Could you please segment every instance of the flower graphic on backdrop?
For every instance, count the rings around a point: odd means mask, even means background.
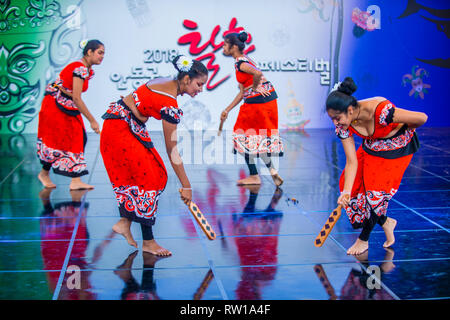
[[[425,69],[421,68],[420,69],[417,65],[412,67],[412,71],[411,74],[405,74],[402,78],[402,83],[405,87],[407,83],[411,85],[411,89],[408,96],[412,96],[414,93],[414,98],[421,97],[419,98],[424,99],[424,94],[428,93],[427,89],[431,87],[431,85],[424,83],[423,80],[424,76],[428,77],[428,73]]]
[[[361,10],[357,7],[352,10],[352,21],[355,25],[354,24],[353,32],[354,36],[358,38],[362,36],[366,31],[370,32],[380,28],[380,10],[378,6],[373,5],[368,7],[366,11]]]

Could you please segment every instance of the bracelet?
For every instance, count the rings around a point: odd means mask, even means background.
[[[352,193],[349,191],[344,190],[340,193],[341,195],[344,194],[350,195]]]
[[[192,188],[183,188],[183,187],[180,189],[187,190],[192,190]]]

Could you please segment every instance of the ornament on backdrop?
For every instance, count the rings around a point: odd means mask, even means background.
[[[429,76],[428,72],[424,69],[416,65],[412,67],[411,74],[405,74],[402,79],[402,83],[404,87],[408,84],[412,85],[411,86],[411,90],[409,92],[409,96],[414,95],[414,98],[421,97],[419,98],[424,99],[424,94],[428,94],[428,90],[432,86],[423,82],[423,78]]]
[[[15,134],[22,133],[37,116],[46,85],[53,80],[62,68],[70,61],[80,57],[79,41],[86,37],[84,26],[81,22],[81,1],[70,0],[65,2],[55,0],[41,1],[32,0],[22,1],[0,0],[0,58],[7,68],[2,76],[2,82],[0,86],[0,134]]]

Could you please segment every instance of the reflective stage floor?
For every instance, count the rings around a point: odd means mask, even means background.
[[[309,130],[305,132],[286,132],[282,134],[285,142],[285,156],[276,163],[285,183],[277,190],[269,175],[263,175],[261,187],[237,187],[235,181],[247,174],[247,167],[224,148],[222,155],[208,147],[215,146],[213,135],[192,134],[192,141],[200,150],[184,151],[185,167],[193,188],[193,198],[217,234],[216,240],[211,241],[206,238],[179,197],[178,189],[180,185],[167,159],[161,132],[152,132],[152,138],[168,169],[169,177],[167,187],[160,198],[154,234],[157,242],[174,253],[171,257],[157,258],[140,250],[142,240],[139,226],[133,223],[132,232],[139,245],[138,251],[110,229],[118,218],[118,208],[99,151],[99,136],[90,133],[86,149],[89,173],[83,180],[96,186],[92,191],[69,192],[69,178],[50,174],[57,187],[51,191],[42,188],[36,176],[41,168],[35,153],[35,135],[1,136],[0,155],[0,299],[91,299],[237,300],[248,299],[278,300],[317,299],[441,299],[450,297],[449,278],[450,148],[448,128],[425,128],[418,130],[421,146],[406,172],[399,190],[389,204],[388,216],[397,219],[396,242],[392,248],[384,249],[382,245],[385,239],[383,230],[377,225],[371,235],[369,253],[356,257],[347,255],[346,250],[357,238],[359,231],[353,230],[345,214],[340,219],[322,248],[314,247],[314,240],[337,201],[339,176],[346,162],[342,147],[332,130]],[[229,140],[230,135],[225,133],[222,139]]]

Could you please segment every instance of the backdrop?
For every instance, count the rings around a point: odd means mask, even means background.
[[[401,0],[371,1],[355,0],[211,1],[101,0],[0,0],[0,134],[37,133],[37,117],[46,84],[52,81],[67,63],[81,58],[81,49],[77,46],[81,39],[99,39],[105,44],[106,54],[102,64],[94,67],[95,75],[83,97],[88,107],[99,122],[109,103],[130,92],[152,78],[176,75],[170,60],[179,53],[202,61],[209,69],[210,77],[204,91],[194,99],[185,96],[178,98],[185,115],[181,125],[187,129],[217,129],[221,112],[233,99],[238,92],[233,59],[222,54],[223,33],[245,29],[250,35],[246,49],[249,56],[257,62],[267,78],[273,83],[278,93],[279,121],[280,129],[301,130],[312,128],[330,128],[332,124],[324,111],[324,104],[328,93],[335,83],[347,76],[353,77],[359,87],[355,95],[359,99],[383,95],[399,107],[426,112],[429,116],[427,126],[448,126],[450,121],[447,111],[449,69],[450,5],[449,1]],[[225,129],[231,129],[238,112],[236,107],[225,124]],[[161,130],[161,124],[150,120],[148,130]]]

